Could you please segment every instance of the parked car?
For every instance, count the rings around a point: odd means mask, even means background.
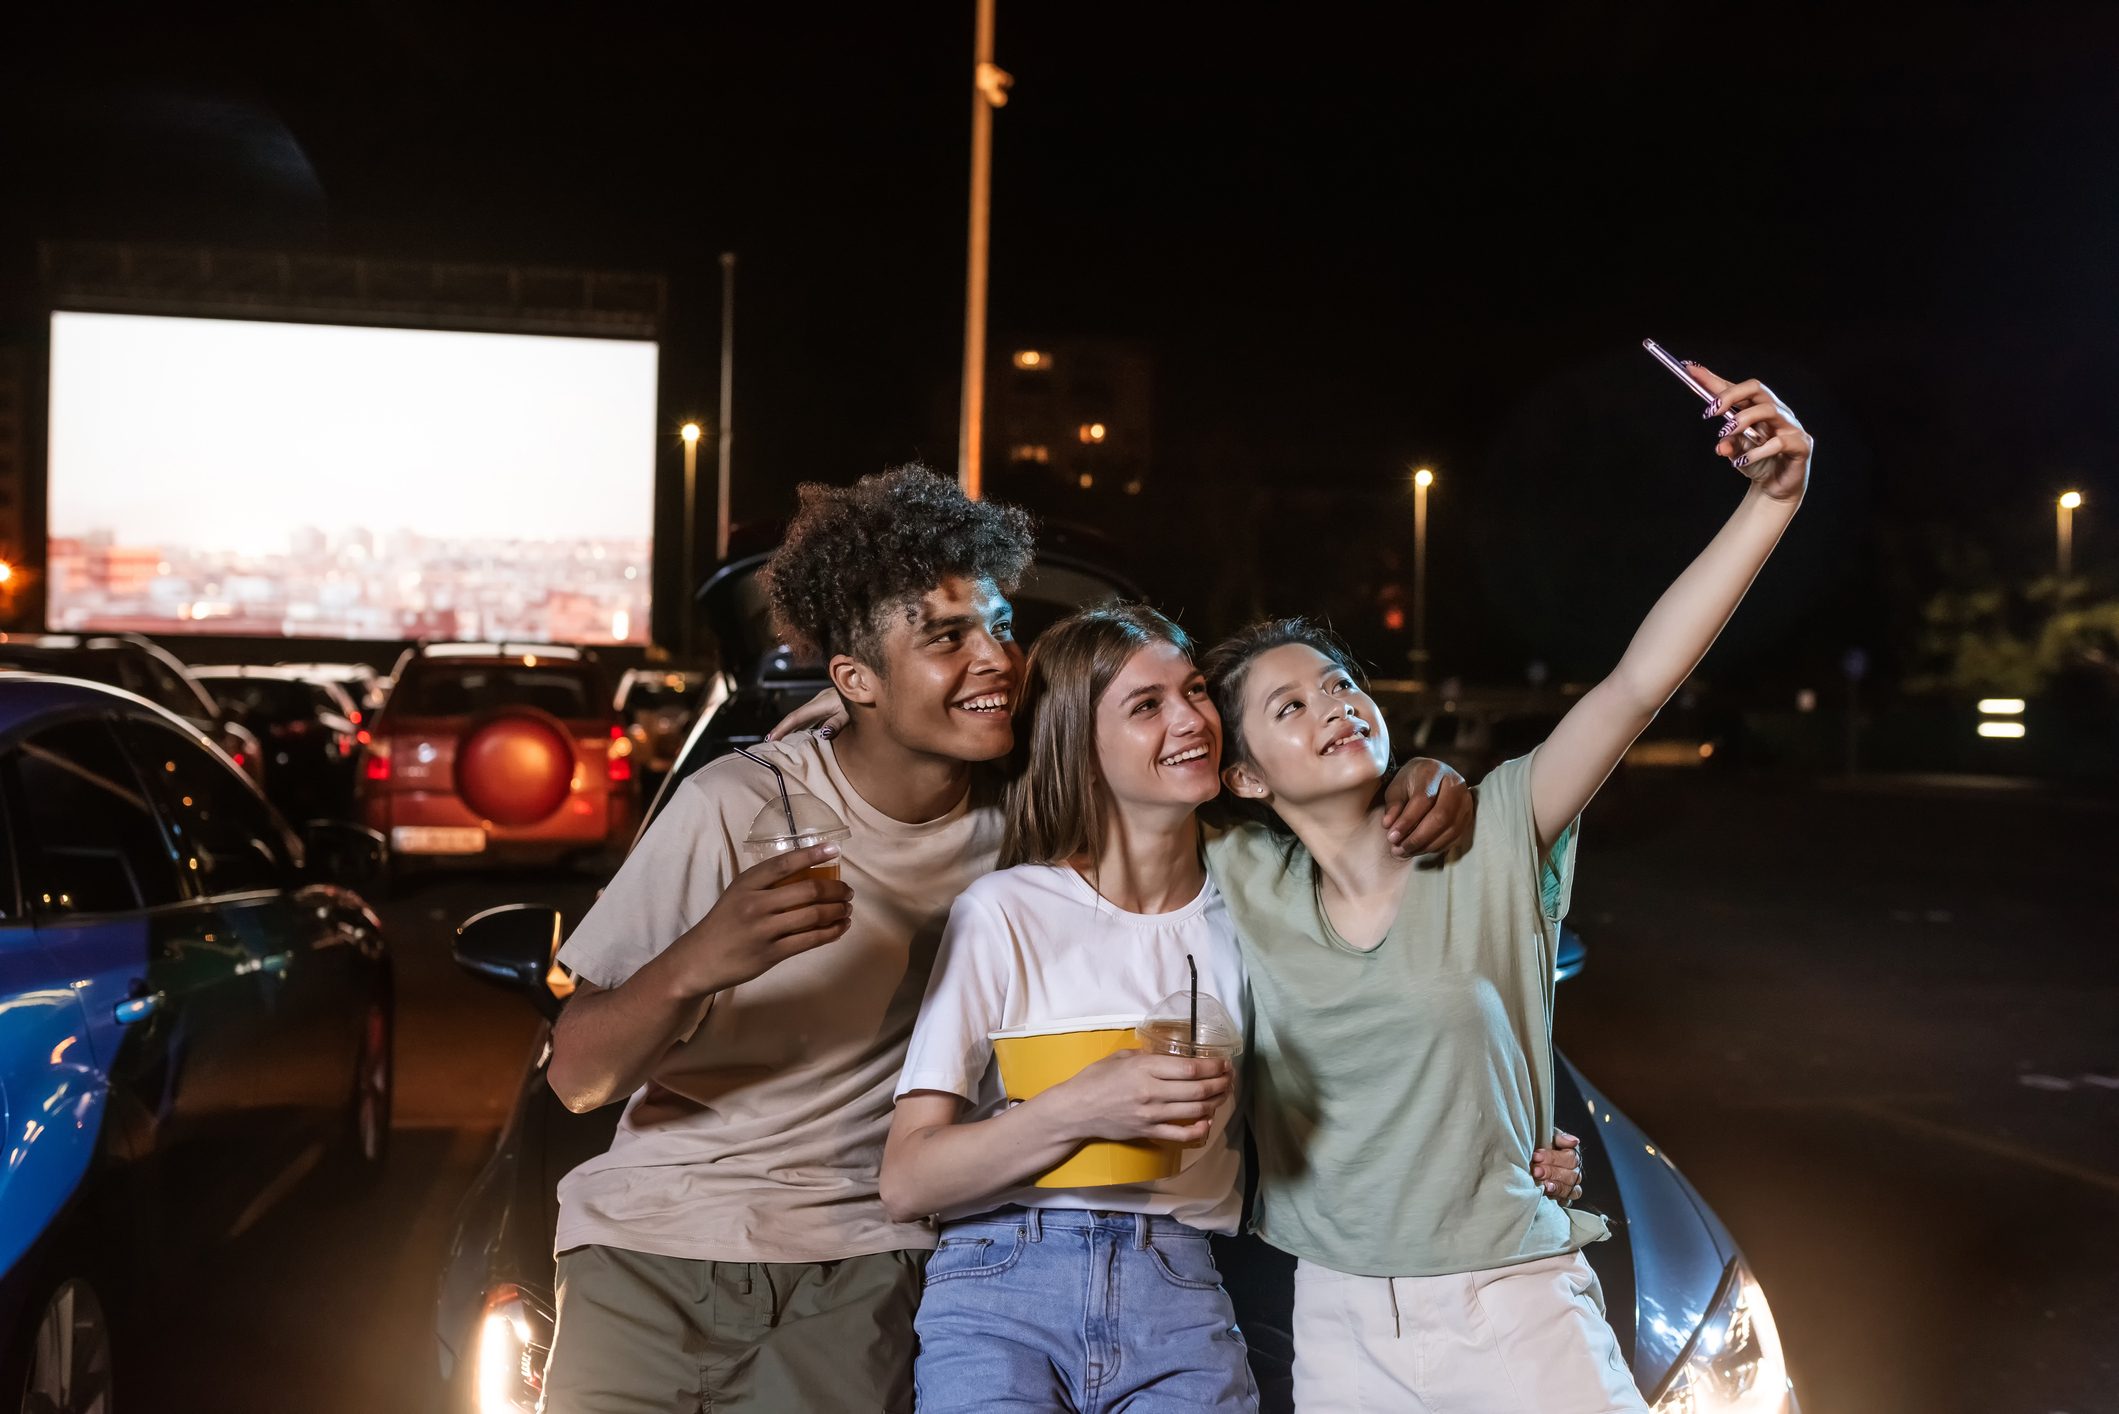
[[[213,1243],[256,1220],[287,1186],[285,1177],[322,1140],[326,1173],[350,1181],[375,1174],[386,1156],[392,1095],[393,992],[390,958],[378,919],[349,884],[381,868],[381,842],[358,826],[317,822],[299,840],[222,750],[183,719],[131,694],[92,683],[0,672],[0,1103],[9,1144],[0,1176],[0,1411],[106,1411],[126,1315]]]
[[[371,722],[357,793],[361,820],[387,838],[394,861],[542,863],[624,847],[641,817],[631,741],[618,717],[608,684],[593,657],[575,648],[544,644],[453,643],[418,646],[400,659],[389,699]]]
[[[608,1149],[623,1106],[576,1115],[561,1105],[546,1081],[549,1029],[572,985],[554,961],[564,925],[557,910],[521,902],[484,911],[459,927],[455,958],[467,971],[526,996],[545,1018],[496,1151],[460,1206],[437,1306],[437,1341],[450,1414],[492,1414],[535,1409],[553,1329],[557,1184],[572,1167]],[[1587,1251],[1602,1281],[1610,1316],[1639,1385],[1660,1414],[1798,1414],[1770,1309],[1730,1235],[1682,1174],[1562,1055],[1556,1079],[1556,1115],[1582,1135],[1592,1201],[1613,1218],[1614,1238]],[[748,744],[824,685],[823,670],[771,634],[757,575],[763,556],[733,564],[710,580],[700,596],[731,668],[728,697],[698,720],[648,813],[650,821],[690,773],[738,744]],[[1266,1409],[1290,1409],[1292,1261],[1252,1237],[1219,1244],[1217,1253],[1254,1353]],[[1113,597],[1136,597],[1128,585],[1084,562],[1044,555],[1015,599],[1017,631],[1025,641],[1073,609]],[[1570,930],[1561,941],[1559,979],[1580,973],[1586,950]]]
[[[629,669],[621,676],[615,694],[615,707],[636,745],[635,758],[646,779],[657,780],[674,765],[695,716],[705,707],[718,705],[718,700],[708,702],[711,684],[726,680],[700,672],[645,667]]]
[[[337,683],[313,681],[291,669],[277,667],[199,666],[192,671],[227,710],[259,739],[268,759],[268,793],[276,805],[294,818],[341,817],[349,812],[362,713]]]
[[[267,765],[258,737],[233,717],[179,659],[140,634],[120,634],[0,634],[0,667],[79,678],[127,690],[180,716],[214,741],[254,782],[263,785]]]
[[[390,685],[390,678],[369,664],[341,662],[282,662],[274,665],[308,681],[333,684],[344,690],[353,701],[358,714],[355,718],[356,724],[382,706]]]

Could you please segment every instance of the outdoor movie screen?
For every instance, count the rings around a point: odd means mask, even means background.
[[[431,638],[642,644],[647,640],[657,415],[657,345],[640,341],[61,312],[51,327],[48,621],[51,628],[380,639]]]

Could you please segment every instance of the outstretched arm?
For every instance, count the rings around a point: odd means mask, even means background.
[[[1692,372],[1716,397],[1706,415],[1727,415],[1720,426],[1717,449],[1752,481],[1731,519],[1654,605],[1613,672],[1583,696],[1560,722],[1534,759],[1530,784],[1533,811],[1541,849],[1548,849],[1586,806],[1631,745],[1699,663],[1744,596],[1802,502],[1813,442],[1791,412],[1756,379],[1732,385],[1695,364]],[[1746,449],[1738,433],[1755,425],[1764,439],[1756,449]]]

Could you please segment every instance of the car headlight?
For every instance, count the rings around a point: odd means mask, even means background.
[[[1740,1259],[1731,1264],[1713,1308],[1681,1358],[1675,1378],[1655,1406],[1655,1414],[1800,1414],[1778,1332],[1763,1290]]]
[[[502,1283],[488,1292],[475,1341],[476,1414],[518,1414],[537,1410],[542,1394],[546,1360],[549,1356],[554,1323],[551,1315],[538,1300],[514,1285]]]

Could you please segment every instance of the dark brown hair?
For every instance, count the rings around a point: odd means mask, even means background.
[[[798,488],[799,507],[782,543],[764,569],[763,577],[777,631],[827,657],[844,652],[882,671],[881,633],[890,612],[911,613],[920,598],[951,576],[993,580],[1004,596],[1013,594],[1032,556],[1033,534],[1029,516],[1018,508],[967,498],[956,484],[915,463],[861,478],[850,488],[807,483]]]
[[[1050,627],[1038,637],[1029,656],[1015,718],[1016,745],[1013,778],[1007,789],[1000,866],[1059,863],[1101,849],[1105,824],[1105,789],[1098,770],[1095,730],[1097,704],[1135,653],[1155,643],[1168,643],[1196,662],[1196,644],[1180,626],[1153,609],[1141,604],[1118,604],[1082,611]]]
[[[1348,674],[1355,684],[1366,691],[1366,679],[1348,646],[1327,627],[1306,617],[1289,617],[1258,622],[1217,644],[1199,662],[1222,722],[1223,766],[1250,761],[1245,744],[1242,707],[1245,683],[1251,666],[1260,655],[1279,647],[1295,644],[1310,647]],[[1224,787],[1211,812],[1212,823],[1223,825],[1247,821],[1264,825],[1283,835],[1291,833],[1277,815],[1263,803],[1238,796]]]

